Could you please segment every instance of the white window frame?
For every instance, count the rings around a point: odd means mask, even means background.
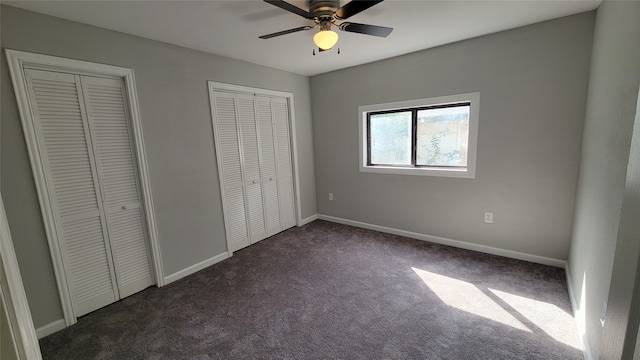
[[[480,92],[467,93],[429,98],[396,102],[361,106],[358,107],[359,149],[359,168],[360,172],[368,172],[373,173],[430,176],[462,178],[475,178],[477,147],[477,140],[479,117],[479,110]],[[463,102],[470,103],[468,148],[466,168],[432,167],[410,167],[392,166],[368,165],[367,152],[367,115],[373,112],[411,108],[432,106]]]

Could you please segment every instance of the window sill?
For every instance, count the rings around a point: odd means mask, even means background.
[[[380,166],[360,166],[360,172],[378,173],[385,174],[409,175],[426,176],[446,177],[457,178],[475,178],[475,171],[474,171],[468,167],[466,169],[436,168],[424,168]]]

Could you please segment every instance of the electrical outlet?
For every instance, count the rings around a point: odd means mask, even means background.
[[[493,223],[493,213],[491,212],[485,212],[484,219],[485,223]]]
[[[330,201],[333,201],[334,197],[333,199],[333,193],[328,193],[328,197]]]

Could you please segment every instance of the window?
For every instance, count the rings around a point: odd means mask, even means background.
[[[436,176],[473,178],[475,174],[475,159],[478,119],[479,93],[471,93],[449,96],[359,107],[360,121],[360,171],[370,172]]]

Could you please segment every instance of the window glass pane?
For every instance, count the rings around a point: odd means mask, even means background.
[[[370,160],[372,164],[392,165],[411,165],[411,137],[412,125],[411,112],[399,112],[397,113],[375,114],[370,116],[371,156]]]
[[[469,124],[469,117],[470,105],[462,105],[460,106],[420,110],[417,114],[417,144],[416,165],[443,166],[456,166],[467,167],[467,160]]]

